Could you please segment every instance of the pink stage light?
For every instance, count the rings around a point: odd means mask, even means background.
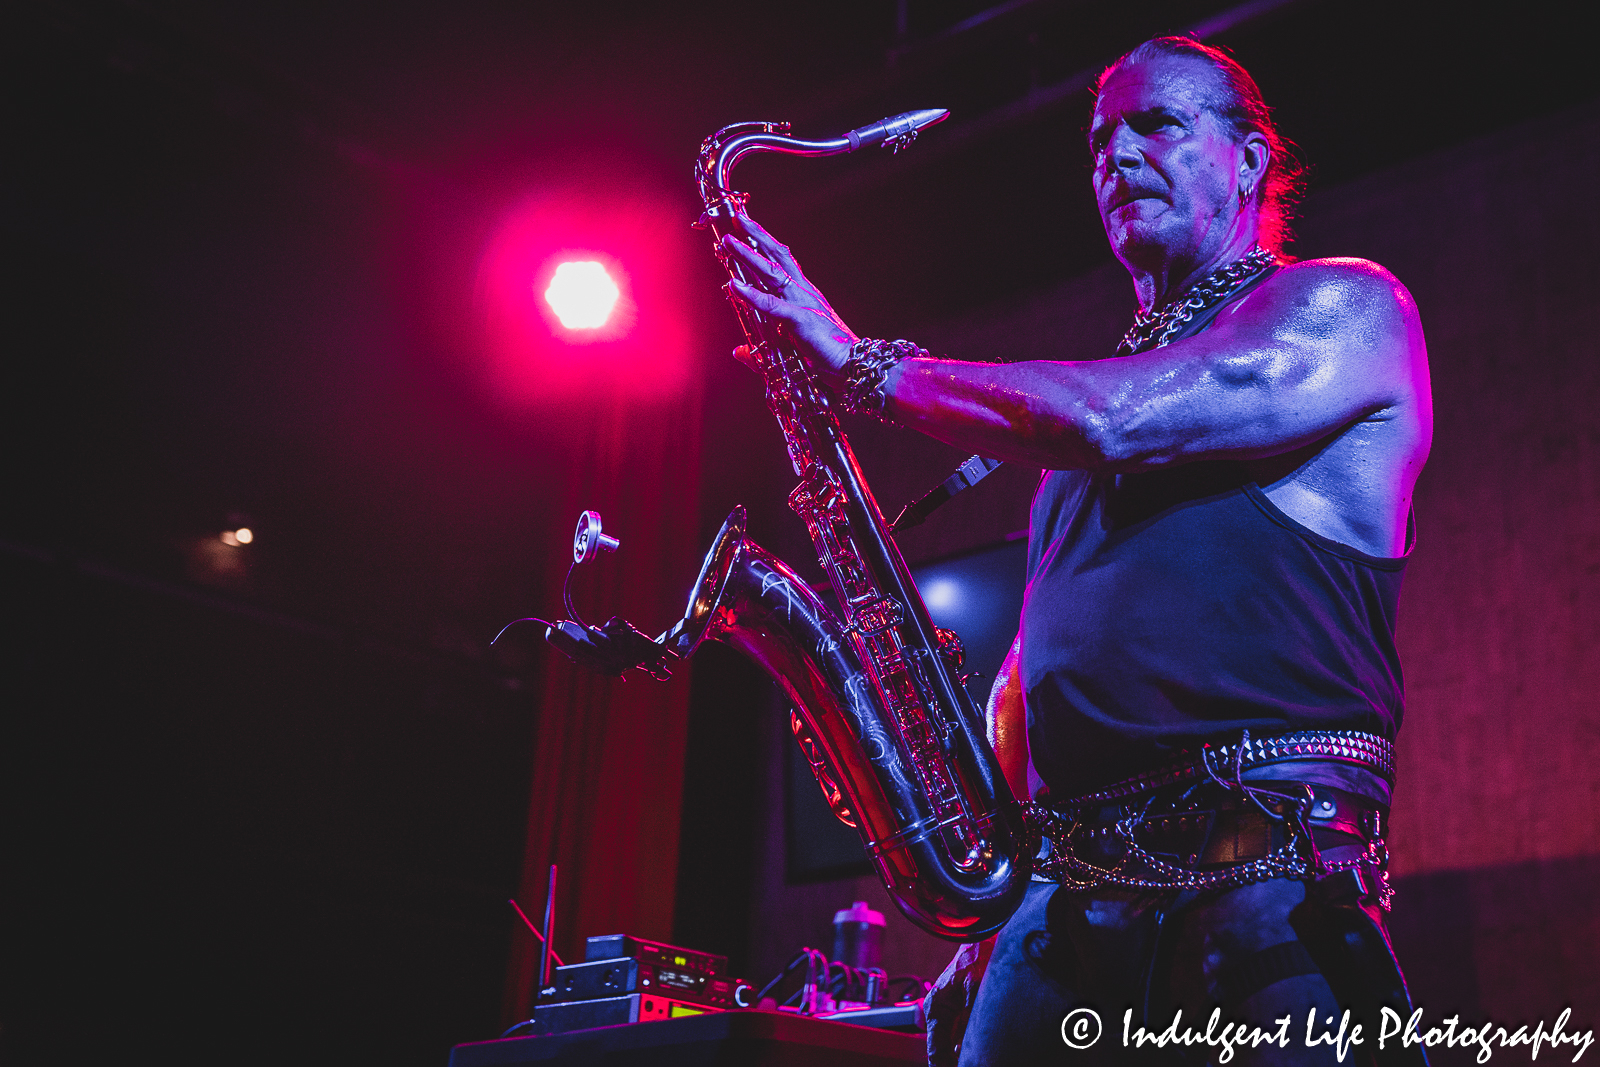
[[[647,181],[557,183],[510,207],[484,249],[476,278],[483,325],[484,382],[500,401],[514,406],[551,402],[591,405],[602,397],[667,399],[682,396],[690,381],[694,348],[689,309],[698,296],[689,284],[705,257],[684,221],[685,211],[679,199],[654,193]]]
[[[543,296],[564,327],[573,330],[594,330],[605,325],[620,295],[620,291],[601,263],[594,261],[579,261],[560,263]]]

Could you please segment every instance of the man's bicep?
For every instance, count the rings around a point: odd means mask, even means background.
[[[1202,458],[1250,459],[1279,454],[1310,443],[1361,419],[1379,417],[1405,402],[1408,394],[1408,362],[1414,312],[1402,287],[1376,265],[1341,260],[1286,268],[1281,277],[1223,315],[1211,330],[1158,351],[1128,358],[1122,383],[1106,361],[1106,468],[1138,470]]]

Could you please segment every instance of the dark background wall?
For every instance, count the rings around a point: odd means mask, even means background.
[[[0,393],[4,836],[0,1056],[21,1065],[123,1058],[440,1062],[450,1043],[497,1033],[511,949],[528,942],[503,900],[519,890],[528,833],[559,813],[528,810],[552,664],[526,635],[487,644],[507,619],[558,611],[559,561],[578,505],[682,488],[685,498],[624,538],[662,557],[655,584],[688,583],[697,545],[742,501],[763,544],[812,573],[803,531],[782,502],[793,480],[753,379],[722,356],[735,341],[712,261],[692,246],[675,265],[692,357],[685,392],[634,427],[653,455],[633,473],[594,475],[595,408],[583,396],[497,393],[484,332],[478,267],[509,213],[552,188],[656,206],[677,227],[697,213],[686,169],[702,136],[736,118],[784,117],[821,134],[933,103],[956,117],[897,158],[754,162],[743,170],[757,215],[790,243],[857,329],[973,354],[1000,342],[1042,357],[1061,330],[1108,344],[1132,308],[1095,221],[1078,133],[1087,104],[1078,76],[1149,34],[1199,25],[1231,9],[1213,0],[1130,5],[873,2],[752,10],[749,5],[285,4],[40,0],[9,11],[4,47],[5,388]],[[1594,875],[1594,384],[1586,315],[1594,297],[1590,65],[1577,15],[1535,10],[1442,21],[1393,3],[1302,0],[1215,31],[1256,74],[1315,169],[1300,251],[1373,255],[1413,286],[1432,340],[1441,415],[1402,624],[1412,697],[1396,843],[1413,972],[1440,1004],[1549,1018],[1563,1001],[1594,1012],[1594,920],[1581,887]],[[824,943],[829,914],[854,899],[884,900],[870,882],[782,886],[780,713],[747,665],[711,650],[693,669],[676,794],[607,796],[612,809],[681,803],[679,848],[624,891],[657,895],[658,934],[728,954],[756,979],[801,943]],[[923,561],[997,539],[1020,528],[1030,476],[1007,469],[904,542]],[[866,426],[856,440],[880,496],[891,508],[943,477],[954,452]],[[597,618],[626,601],[624,569],[578,590]],[[931,972],[944,948],[895,934],[896,968]],[[220,544],[218,531],[247,520],[260,536],[244,551]]]
[[[3,925],[7,1064],[79,1062],[95,1050],[132,1049],[143,1058],[280,1062],[315,1052],[330,1059],[406,1058],[495,1025],[503,973],[508,886],[514,884],[527,792],[530,701],[515,679],[451,657],[297,620],[87,562],[0,552],[7,660]]]

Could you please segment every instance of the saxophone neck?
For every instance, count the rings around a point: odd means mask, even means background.
[[[912,143],[920,130],[948,118],[948,109],[920,109],[885,118],[829,140],[809,141],[789,136],[790,124],[786,122],[742,122],[725,127],[702,142],[697,165],[697,178],[706,211],[701,223],[741,211],[749,195],[734,190],[731,185],[732,171],[740,160],[753,153],[767,151],[804,156],[826,156],[849,153],[865,147],[882,145],[896,152]]]

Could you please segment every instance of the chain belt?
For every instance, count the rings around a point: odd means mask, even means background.
[[[1336,790],[1317,790],[1300,783],[1245,784],[1243,770],[1295,759],[1331,760],[1365,767],[1393,783],[1393,747],[1379,736],[1351,731],[1308,731],[1254,740],[1245,731],[1238,745],[1205,745],[1195,759],[1131,778],[1098,792],[1070,799],[1054,808],[1033,802],[1023,806],[1026,819],[1048,842],[1048,850],[1035,865],[1036,874],[1077,891],[1108,887],[1169,890],[1221,890],[1281,877],[1314,880],[1349,870],[1372,879],[1379,905],[1387,912],[1393,893],[1387,876],[1386,811],[1376,803]],[[1159,856],[1134,835],[1172,832],[1209,833],[1215,819],[1228,812],[1234,825],[1250,822],[1282,844],[1261,849],[1258,856],[1206,864],[1198,847],[1190,856]],[[1365,842],[1362,851],[1352,858],[1326,860],[1319,849],[1314,831],[1333,829]],[[1214,784],[1228,791],[1222,802],[1205,811],[1191,798],[1200,782]],[[1341,818],[1319,818],[1317,808],[1334,805],[1329,795],[1338,795]]]

